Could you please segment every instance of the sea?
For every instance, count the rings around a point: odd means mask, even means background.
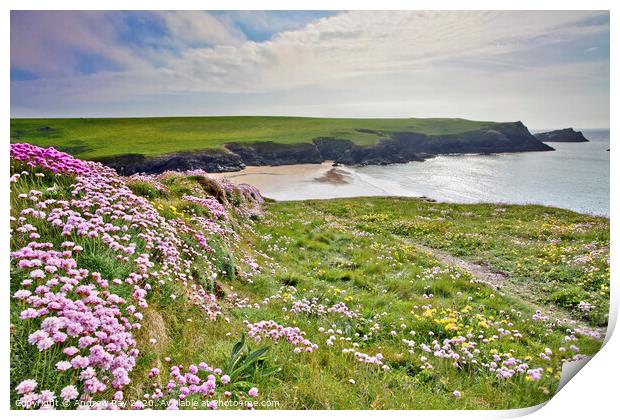
[[[478,155],[443,155],[421,162],[380,166],[351,167],[345,166],[332,167],[330,162],[316,165],[295,165],[279,167],[252,167],[240,172],[219,175],[238,183],[242,182],[252,184],[259,188],[264,196],[278,200],[296,200],[364,196],[395,196],[428,197],[441,202],[470,203],[488,202],[514,204],[539,204],[569,209],[577,212],[610,217],[610,131],[601,129],[593,130],[583,129],[583,135],[591,141],[587,143],[549,143],[556,151]]]

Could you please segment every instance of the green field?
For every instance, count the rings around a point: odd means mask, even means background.
[[[259,389],[257,403],[278,402],[278,407],[266,405],[257,408],[304,409],[502,409],[532,406],[549,400],[556,390],[564,362],[598,352],[606,324],[609,307],[609,219],[540,206],[435,203],[405,198],[367,198],[263,203],[261,215],[248,215],[240,192],[201,175],[167,174],[119,179],[109,194],[120,209],[128,191],[145,198],[143,211],[161,216],[170,223],[167,230],[149,230],[160,235],[177,232],[176,245],[191,262],[189,284],[216,293],[221,314],[209,318],[182,281],[154,277],[140,281],[152,285],[143,312],[142,328],[133,332],[140,352],[124,393],[126,399],[143,398],[156,404],[179,398],[179,387],[156,399],[152,393],[168,384],[172,365],[189,366],[204,361],[235,378],[229,385],[219,384],[214,397],[192,393],[187,400],[203,403],[230,391],[232,400],[242,402],[251,386]],[[32,244],[34,228],[38,242],[61,249],[65,240],[82,247],[75,258],[79,267],[98,273],[104,279],[123,279],[136,270],[137,258],[120,259],[101,238],[76,233],[62,234],[63,230],[30,210],[34,198],[50,203],[46,211],[80,197],[91,204],[71,207],[88,218],[107,203],[99,192],[75,192],[75,179],[20,164],[13,164],[12,173],[23,174],[11,184],[12,252]],[[67,359],[61,349],[78,341],[73,337],[42,352],[27,342],[41,320],[22,318],[28,304],[14,297],[11,301],[11,390],[28,377],[56,393],[71,383],[83,388],[77,370],[60,371],[54,367]],[[270,319],[282,326],[299,327],[317,348],[311,352],[294,352],[291,343],[265,338],[259,343],[247,337],[246,346],[236,345],[248,330],[244,320],[255,325]],[[142,240],[146,228],[104,215],[106,224],[126,227],[127,243],[136,243],[135,256],[150,255],[152,277],[162,267],[162,253]],[[11,295],[23,287],[44,286],[45,278],[25,286],[35,274],[31,268],[19,266],[14,255],[11,265]],[[89,277],[79,282],[131,301],[133,288],[121,282],[102,288]],[[195,200],[216,197],[227,211],[227,219],[217,218]],[[483,271],[501,274],[495,288],[479,280]],[[113,398],[110,388],[92,396],[97,400]],[[235,368],[235,349],[241,349],[242,370]],[[110,372],[98,368],[98,378],[109,384]],[[210,251],[200,254],[199,238],[206,238]],[[382,366],[359,359],[381,355]],[[162,370],[159,379],[147,376],[152,367]],[[66,296],[80,300],[73,290]],[[217,225],[224,233],[212,233]],[[513,376],[500,376],[502,369]],[[19,397],[12,391],[12,404]]]
[[[177,117],[155,118],[83,118],[61,119],[11,119],[11,142],[25,142],[41,146],[53,146],[83,159],[95,159],[125,154],[136,153],[148,156],[155,156],[173,152],[215,149],[226,143],[237,142],[271,141],[284,144],[307,143],[318,137],[333,137],[351,140],[360,145],[372,145],[381,137],[377,133],[361,132],[355,129],[374,130],[383,132],[408,131],[430,134],[452,134],[490,127],[496,123],[444,118],[421,119],[417,118],[401,119],[351,119],[247,116],[225,117]]]

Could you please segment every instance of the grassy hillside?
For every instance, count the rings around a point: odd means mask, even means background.
[[[218,148],[223,144],[230,142],[271,141],[288,144],[310,142],[315,138],[328,136],[349,139],[361,145],[374,144],[379,137],[377,133],[363,132],[355,129],[383,131],[411,131],[429,134],[451,134],[474,130],[491,126],[492,122],[481,122],[458,119],[354,119],[240,116],[236,117],[180,117],[162,118],[42,119],[11,119],[11,142],[26,142],[41,146],[53,146],[83,159],[92,159],[130,153],[137,153],[152,156],[173,152]]]
[[[603,341],[597,326],[605,326],[609,299],[609,220],[541,206],[467,205],[431,203],[415,199],[375,198],[265,203],[253,188],[214,181],[200,171],[122,178],[104,167],[35,147],[13,144],[11,154],[11,403],[37,407],[55,398],[63,408],[74,408],[76,401],[123,408],[212,408],[367,409],[498,409],[530,406],[549,400],[557,387],[563,362],[595,353]],[[476,273],[458,264],[459,258],[482,262],[487,269],[503,273],[496,288],[479,280]],[[445,263],[446,252],[454,258]]]

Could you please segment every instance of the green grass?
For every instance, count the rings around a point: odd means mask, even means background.
[[[252,385],[260,390],[258,401],[278,401],[280,409],[505,409],[532,406],[547,401],[557,389],[563,362],[577,353],[590,356],[600,349],[601,341],[578,334],[567,344],[567,326],[532,320],[534,308],[558,305],[581,322],[593,326],[606,324],[609,298],[609,220],[541,206],[471,205],[435,203],[403,198],[359,198],[349,199],[265,203],[265,216],[255,221],[232,215],[231,226],[240,238],[234,242],[217,244],[213,259],[221,272],[215,281],[227,295],[235,292],[253,306],[239,307],[220,298],[223,316],[211,322],[187,298],[180,283],[154,287],[137,338],[140,355],[125,397],[133,399],[153,390],[146,374],[153,366],[162,368],[161,384],[167,382],[165,356],[184,366],[206,360],[211,366],[226,368],[233,347],[246,330],[242,321],[274,320],[283,326],[298,326],[319,349],[311,353],[294,354],[288,342],[251,344],[253,350],[268,345],[260,365],[248,370],[237,390],[245,392]],[[57,390],[73,379],[54,372],[53,366],[62,356],[53,352],[39,352],[25,341],[34,326],[17,320],[24,304],[11,300],[11,388],[24,377],[33,377],[46,388]],[[421,351],[420,345],[465,335],[481,351],[474,356],[479,364],[492,363],[494,354],[517,358],[545,371],[540,381],[528,381],[522,376],[503,381],[480,365],[468,364],[455,367],[451,362]],[[163,216],[190,221],[195,209],[180,209],[180,198],[188,191],[218,194],[216,186],[199,178],[176,175],[165,178],[166,192],[157,192],[147,181],[131,182],[131,190],[148,198]],[[509,280],[531,292],[519,297],[472,281],[471,274],[444,264],[415,247],[419,243],[484,263],[507,274]],[[96,240],[74,237],[84,248],[78,264],[110,278],[126,276],[132,265],[117,262],[112,252]],[[69,197],[72,181],[69,177],[43,178],[28,176],[12,188],[12,215],[17,216],[24,205],[16,194],[57,185],[50,197]],[[294,313],[293,304],[305,298],[329,307],[341,301],[361,315],[353,320],[335,313]],[[341,352],[356,343],[358,351],[372,355],[382,353],[389,370],[357,362],[352,355]],[[44,240],[59,245],[60,231],[41,222],[37,226]],[[18,289],[25,273],[12,266],[11,293]],[[247,281],[247,256],[256,261],[262,269]],[[591,313],[582,313],[574,304],[583,298],[596,305]],[[341,330],[333,346],[327,345],[328,329]],[[15,236],[10,244],[13,250],[25,245],[28,239]],[[409,354],[404,338],[416,341],[414,354]],[[121,287],[110,290],[126,298],[132,291]],[[553,352],[548,361],[539,357],[548,347]],[[425,369],[421,357],[427,357],[433,369]],[[149,338],[157,338],[157,345],[149,345]],[[453,397],[454,390],[461,391],[461,398]],[[234,276],[227,269],[234,265]],[[140,242],[137,253],[145,249]],[[568,350],[574,344],[579,350]]]
[[[357,119],[239,116],[225,117],[116,118],[25,119],[11,119],[11,141],[32,143],[41,146],[53,146],[83,159],[94,159],[133,153],[154,156],[173,152],[215,149],[228,142],[244,142],[267,141],[284,144],[307,143],[318,137],[333,137],[351,140],[360,145],[376,144],[381,135],[355,130],[362,129],[384,132],[409,131],[430,134],[452,134],[490,127],[496,123],[453,119],[436,118],[422,119],[417,118],[403,119]]]
[[[560,290],[569,285],[582,290],[599,305],[595,313],[584,315],[576,309],[570,313],[583,322],[594,325],[606,323],[609,284],[608,259],[609,221],[561,210],[535,206],[454,205],[396,198],[360,198],[348,199],[269,203],[266,207],[266,217],[255,226],[256,233],[245,235],[247,247],[264,253],[274,259],[277,272],[260,274],[251,285],[235,282],[235,291],[257,302],[269,294],[293,285],[280,300],[272,300],[270,305],[242,313],[251,320],[274,319],[283,324],[299,326],[320,349],[300,362],[290,359],[285,363],[277,385],[266,385],[270,398],[284,402],[284,408],[481,409],[526,407],[546,401],[556,389],[562,363],[558,348],[568,346],[563,343],[565,327],[552,328],[531,319],[535,307],[548,308],[548,295],[537,287],[542,286]],[[601,253],[586,264],[590,267],[601,267],[594,281],[574,271],[559,284],[511,271],[514,281],[524,282],[541,294],[524,299],[472,282],[468,274],[440,263],[411,244],[414,240],[477,258],[487,258],[497,267],[507,267],[530,255],[543,252],[544,242],[557,237],[567,259],[578,254],[591,254],[580,246],[596,240]],[[481,372],[472,367],[456,368],[431,356],[433,370],[420,370],[420,350],[410,355],[401,341],[411,329],[416,331],[416,345],[472,332],[481,350],[480,361],[494,352],[507,353],[546,369],[545,378],[538,382],[498,380],[494,374]],[[325,346],[326,335],[317,332],[318,327],[343,329],[349,338],[356,332],[367,333],[369,325],[362,320],[350,321],[332,315],[314,316],[282,312],[282,308],[303,297],[317,297],[326,304],[343,301],[353,308],[358,308],[366,318],[377,317],[380,328],[359,350],[368,354],[382,353],[392,369],[388,372],[356,363],[339,351],[344,345],[337,342],[332,348]],[[523,338],[505,337],[483,345],[475,334],[489,334],[501,325],[523,332]],[[598,350],[600,342],[583,337],[575,341],[585,355]],[[481,233],[481,242],[493,244],[476,248],[460,238],[472,230]],[[519,249],[517,256],[510,239],[533,237],[528,249]],[[542,362],[538,355],[547,347],[553,349],[552,361]],[[455,316],[456,330],[447,330],[444,319]],[[418,230],[411,222],[421,217],[429,217]],[[571,233],[571,228],[588,223],[583,232]],[[436,312],[428,315],[423,308],[430,303]],[[464,396],[457,400],[451,395],[454,390],[460,390]],[[538,263],[522,263],[532,270],[538,269]],[[508,208],[495,218],[496,207]],[[556,270],[565,270],[567,263],[559,262]],[[438,275],[427,274],[435,268],[442,269]],[[349,379],[355,379],[356,385],[347,384]]]
[[[594,326],[607,324],[610,270],[609,265],[609,219],[577,213],[567,210],[534,205],[516,205],[431,203],[417,199],[377,197],[272,204],[280,209],[295,213],[290,217],[300,217],[301,212],[319,212],[326,215],[317,217],[337,217],[351,228],[382,235],[391,235],[399,239],[446,251],[455,256],[488,266],[492,269],[505,275],[513,287],[530,300],[541,305],[553,304],[569,312],[576,319],[581,319]],[[594,310],[585,313],[577,308],[581,300],[595,304]]]

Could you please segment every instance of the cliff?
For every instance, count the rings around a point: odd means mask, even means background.
[[[563,129],[540,133],[534,135],[539,141],[544,142],[589,142],[584,136],[581,131],[576,131],[572,128]]]
[[[336,164],[359,165],[382,165],[420,161],[436,155],[466,153],[495,153],[541,151],[555,150],[532,135],[522,122],[496,123],[491,128],[474,130],[456,134],[431,135],[407,131],[383,133],[383,137],[374,145],[359,145],[347,139],[324,137],[315,138],[311,143],[282,144],[269,141],[251,142],[233,142],[225,144],[222,149],[191,152],[181,152],[153,157],[146,157],[140,154],[124,155],[101,159],[101,162],[116,169],[120,174],[131,174],[140,172],[155,173],[171,170],[203,169],[209,172],[221,172],[242,170],[246,165],[259,166],[271,166],[310,163],[320,163],[327,160],[333,160]]]

